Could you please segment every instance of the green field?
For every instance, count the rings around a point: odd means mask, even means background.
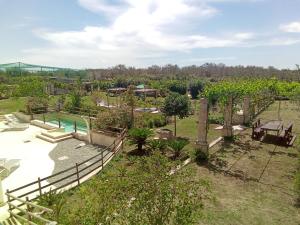
[[[27,99],[26,97],[21,97],[19,98],[12,98],[1,100],[0,101],[0,114],[7,114],[21,110],[25,109],[25,106]]]

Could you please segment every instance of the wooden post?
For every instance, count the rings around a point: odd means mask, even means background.
[[[43,121],[45,125],[45,114],[43,112]]]
[[[39,193],[41,197],[42,194],[42,190],[40,177],[38,177],[38,181]]]
[[[11,202],[10,198],[11,199],[12,198],[8,195],[7,194],[7,198],[8,200],[6,201]],[[9,205],[9,214],[11,209],[12,209],[11,205]],[[9,190],[7,188],[6,193],[9,194]]]
[[[79,174],[78,163],[76,163],[76,171],[77,177],[78,185],[80,185],[80,179]]]
[[[176,119],[176,115],[174,115],[174,136],[176,137],[177,136],[177,132]]]
[[[102,148],[101,153],[101,158],[102,156],[101,160],[102,164],[102,168],[103,170],[104,159],[103,154],[104,150]]]
[[[59,128],[61,128],[61,123],[60,118],[58,118]]]
[[[32,221],[32,218],[30,214],[29,213],[31,212],[31,208],[29,204],[27,204],[28,201],[29,203],[29,199],[30,198],[26,197],[26,201],[27,212],[30,212],[26,215],[28,216],[28,220],[31,221]]]

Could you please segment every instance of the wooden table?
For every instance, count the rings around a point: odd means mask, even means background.
[[[260,128],[266,132],[266,135],[268,131],[275,131],[277,132],[277,136],[279,136],[279,133],[282,128],[283,124],[283,121],[272,120],[274,121],[270,121],[265,124]]]

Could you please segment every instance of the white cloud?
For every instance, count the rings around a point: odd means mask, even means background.
[[[35,30],[34,33],[39,37],[47,41],[50,45],[44,48],[28,49],[24,51],[26,61],[38,63],[68,65],[78,67],[78,65],[84,65],[88,67],[111,66],[116,64],[145,65],[148,60],[155,59],[158,63],[161,57],[165,57],[182,52],[189,52],[194,49],[207,48],[230,47],[246,46],[248,42],[254,41],[255,36],[252,32],[229,32],[225,34],[214,35],[202,34],[200,22],[218,14],[218,10],[207,3],[212,0],[120,0],[113,5],[103,0],[78,0],[79,4],[85,8],[94,12],[100,12],[105,11],[112,21],[106,26],[86,26],[83,30],[73,31],[54,32],[45,30]],[[196,32],[183,32],[180,26],[193,24],[192,30],[199,30]]]
[[[275,46],[285,46],[294,45],[300,43],[300,38],[296,39],[297,38],[273,38],[275,39],[271,39],[271,40],[268,44],[268,45]]]
[[[114,14],[118,13],[123,10],[124,6],[125,5],[116,4],[112,5],[106,1],[104,0],[78,0],[79,4],[84,8],[93,12],[104,12],[108,14]]]
[[[280,25],[279,29],[280,27],[280,31],[281,30],[285,32],[296,33],[300,33],[300,22],[292,22],[288,24],[284,24]]]

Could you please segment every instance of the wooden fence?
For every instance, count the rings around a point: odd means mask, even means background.
[[[12,190],[7,190],[6,194],[8,198],[9,210],[12,210],[11,205],[18,199],[22,199],[28,201],[32,201],[38,198],[44,194],[53,191],[63,191],[74,187],[79,185],[83,182],[91,177],[96,173],[100,171],[104,166],[119,150],[123,148],[123,143],[126,136],[126,130],[123,130],[119,137],[115,140],[113,144],[106,148],[101,150],[101,152],[96,155],[69,168],[47,177],[39,178],[35,181]],[[19,207],[25,204],[23,202],[17,206]],[[11,198],[11,196],[15,196],[15,198]]]
[[[37,225],[33,220],[41,221],[45,224],[50,225],[57,225],[57,222],[46,219],[42,217],[42,214],[46,212],[47,213],[53,213],[53,210],[33,203],[28,200],[28,198],[25,200],[15,197],[12,195],[8,193],[6,193],[7,197],[21,203],[26,207],[22,208],[11,202],[8,202],[9,208],[10,208],[9,212],[11,217],[14,217],[19,220],[23,222],[25,222],[25,224],[36,225]],[[36,212],[37,210],[41,210],[41,212]]]

